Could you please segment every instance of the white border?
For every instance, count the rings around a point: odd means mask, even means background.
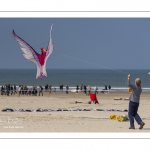
[[[150,16],[150,12],[0,12],[0,17],[3,18],[34,18],[149,18]]]
[[[127,138],[134,139],[150,139],[150,134],[148,133],[129,133],[131,132],[125,133],[121,132],[117,133],[107,133],[103,132],[91,133],[73,132],[68,133],[56,132],[39,133],[35,132],[36,133],[1,133],[0,135],[0,139],[3,138],[3,139],[7,138],[12,139],[21,138],[25,139],[29,138],[34,139],[110,139],[129,139]]]
[[[15,17],[20,18],[32,18],[30,17],[39,18],[58,18],[69,17],[73,18],[77,17],[81,18],[82,17],[91,18],[95,17],[96,18],[106,18],[110,17],[119,18],[141,18],[139,17],[150,18],[150,6],[148,0],[95,0],[91,1],[87,0],[45,0],[41,1],[37,0],[28,0],[24,1],[18,0],[6,0],[1,2],[0,9],[0,17],[3,18]],[[149,133],[88,133],[1,133],[0,138],[6,138],[9,140],[1,139],[1,147],[4,149],[45,149],[43,150],[52,149],[63,149],[68,150],[66,149],[72,150],[81,148],[84,149],[105,149],[109,148],[114,149],[140,148],[144,148],[149,146],[150,142],[145,139],[150,137]],[[46,139],[41,141],[34,139],[36,138],[51,138],[51,141]],[[17,139],[22,138],[28,138],[24,141]],[[35,138],[29,142],[29,138]],[[67,140],[73,138],[78,140]],[[16,138],[16,140],[12,140],[11,138]],[[61,138],[66,138],[66,140],[62,140]],[[85,138],[90,138],[90,141],[88,140]],[[55,138],[59,139],[56,142]],[[29,10],[31,12],[25,12]],[[113,10],[115,12],[109,12]],[[79,140],[81,139],[85,139],[87,140]],[[64,10],[65,12],[60,12]],[[72,11],[68,13],[67,11]],[[121,141],[117,139],[122,139]],[[101,139],[101,141],[98,140]]]
[[[150,9],[149,5],[150,3],[148,0],[28,0],[21,2],[23,1],[17,0],[6,0],[1,2],[1,6],[0,10],[3,11],[149,11]]]
[[[133,139],[119,140],[118,141],[110,139],[104,140],[105,139],[100,140],[98,139],[80,140],[72,140],[61,139],[57,140],[53,139],[49,140],[48,139],[40,140],[34,140],[36,139],[30,140],[31,139],[24,140],[20,140],[16,139],[18,140],[1,140],[1,143],[3,143],[4,147],[0,147],[8,150],[8,149],[23,150],[63,150],[81,150],[79,149],[88,150],[90,149],[95,150],[99,149],[106,150],[114,150],[112,149],[118,150],[135,149],[139,150],[143,148],[146,149],[148,149],[150,144],[149,140],[141,139],[137,140]]]

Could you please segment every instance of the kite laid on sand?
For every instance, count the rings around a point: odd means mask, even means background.
[[[36,79],[39,78],[43,79],[41,78],[44,76],[48,77],[47,76],[46,67],[46,62],[48,58],[53,51],[53,46],[52,39],[51,35],[52,29],[53,24],[52,23],[50,30],[50,39],[46,50],[43,48],[41,48],[41,54],[38,54],[30,45],[17,35],[15,34],[14,29],[12,33],[14,37],[17,41],[19,44],[21,49],[24,53],[23,55],[26,59],[35,63],[37,67],[37,70]]]

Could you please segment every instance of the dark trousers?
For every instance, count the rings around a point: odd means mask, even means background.
[[[134,127],[134,118],[139,125],[142,121],[140,117],[137,112],[138,111],[139,103],[134,102],[130,101],[129,104],[129,109],[128,114],[130,122],[130,127]]]

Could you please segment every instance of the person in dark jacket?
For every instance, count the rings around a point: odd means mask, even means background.
[[[87,88],[85,84],[84,86],[84,92],[86,96],[87,94]]]
[[[128,81],[127,84],[129,88],[130,88],[132,92],[129,98],[129,109],[128,114],[130,122],[130,125],[129,129],[135,129],[134,122],[134,118],[139,125],[140,125],[139,129],[142,129],[145,124],[140,117],[138,113],[137,113],[140,101],[140,96],[142,91],[141,84],[141,79],[139,78],[135,79],[135,85],[132,85],[130,82],[130,77],[131,77],[129,73],[128,77]]]
[[[13,86],[10,86],[10,90],[12,92],[10,92],[12,96],[13,92]]]
[[[14,83],[14,94],[17,93],[16,86]]]
[[[69,87],[70,86],[66,85],[66,94],[68,94]]]
[[[43,96],[43,87],[41,86],[39,86],[39,97],[41,92],[42,96]]]

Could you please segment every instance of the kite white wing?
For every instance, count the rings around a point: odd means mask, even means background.
[[[52,32],[52,28],[53,24],[52,23],[50,30],[50,38],[47,49],[45,60],[45,62],[42,69],[43,69],[43,72],[45,76],[47,76],[46,67],[46,63],[48,58],[53,51],[53,46],[51,32]]]
[[[19,36],[15,34],[14,29],[12,33],[15,38],[20,46],[21,50],[25,53],[23,55],[26,59],[35,63],[37,67],[37,71],[36,80],[38,78],[41,72],[41,67],[38,57],[39,54],[26,42],[21,38]]]

